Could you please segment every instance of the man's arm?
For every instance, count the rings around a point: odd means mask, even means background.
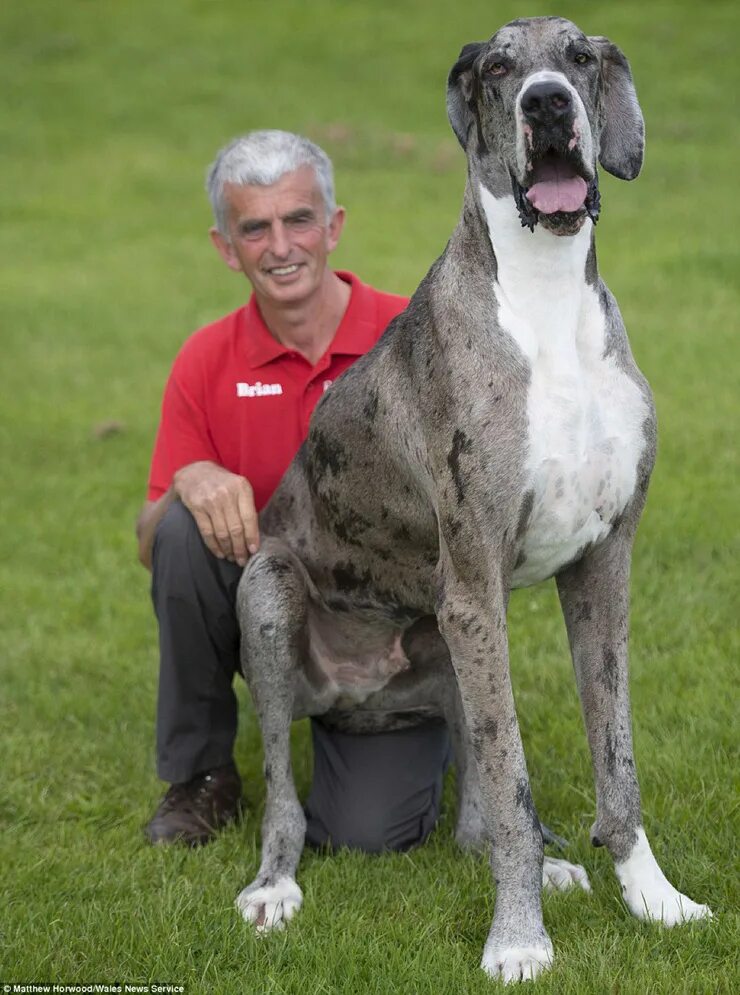
[[[142,564],[151,570],[151,558],[154,535],[157,526],[174,500],[179,498],[193,516],[206,545],[216,557],[245,565],[249,554],[255,553],[259,546],[258,523],[252,488],[247,479],[211,462],[201,461],[186,466],[177,471],[167,492],[157,500],[146,502],[137,518],[136,531],[139,547],[139,558]]]

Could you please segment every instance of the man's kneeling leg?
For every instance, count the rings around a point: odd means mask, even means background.
[[[144,832],[151,842],[161,843],[179,840],[190,844],[206,842],[222,826],[238,815],[242,786],[231,757],[237,725],[237,701],[231,684],[239,662],[239,631],[234,607],[236,590],[242,571],[236,564],[216,558],[207,548],[191,514],[178,500],[168,510],[156,530],[152,554],[152,598],[159,623],[160,645],[160,667],[157,718],[157,773],[172,785]]]
[[[429,721],[414,727],[391,732],[360,735],[333,731],[316,718],[312,723],[314,758],[313,784],[305,808],[307,820],[306,843],[315,847],[328,846],[335,849],[345,846],[371,853],[393,850],[403,851],[421,843],[428,837],[439,818],[444,771],[450,759],[450,745],[445,723],[441,720]]]

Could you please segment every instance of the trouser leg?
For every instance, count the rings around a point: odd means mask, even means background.
[[[216,558],[205,546],[192,516],[180,502],[174,502],[156,529],[152,555],[152,598],[159,625],[160,659],[156,747],[158,776],[167,782],[178,783],[189,780],[200,772],[230,763],[237,726],[237,702],[232,685],[235,672],[239,670],[239,632],[235,611],[236,590],[243,570],[238,565]]]
[[[328,729],[318,720],[312,720],[314,767],[312,788],[305,807],[307,820],[306,843],[315,846],[347,847],[373,853],[389,850],[405,850],[424,841],[434,828],[439,816],[444,772],[450,759],[449,737],[443,721],[433,721],[408,729],[369,735],[352,735]]]

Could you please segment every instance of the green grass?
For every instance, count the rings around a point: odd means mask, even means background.
[[[136,564],[132,528],[144,487],[163,381],[178,345],[191,330],[242,302],[247,286],[229,275],[207,243],[208,209],[201,185],[205,166],[228,137],[253,127],[276,126],[309,132],[333,155],[349,223],[335,260],[383,288],[410,293],[443,246],[457,218],[465,168],[444,113],[444,77],[463,43],[486,36],[513,15],[553,12],[546,4],[417,2],[182,2],[25,0],[0,10],[2,327],[0,604],[2,757],[0,800],[0,980],[184,982],[188,991],[284,995],[488,992],[496,989],[477,969],[493,907],[486,863],[456,853],[451,783],[441,827],[427,846],[407,856],[307,855],[299,868],[306,906],[288,932],[258,942],[237,917],[232,899],[257,868],[262,788],[259,735],[245,695],[237,754],[251,808],[247,821],[201,852],[147,849],[139,833],[162,790],[153,773],[153,729],[157,660],[146,573]],[[562,993],[727,993],[738,990],[736,754],[737,640],[736,435],[737,197],[731,100],[738,88],[734,47],[739,22],[732,3],[564,2],[556,10],[623,46],[632,62],[649,130],[646,171],[634,185],[604,179],[599,265],[622,307],[637,359],[654,387],[660,419],[660,455],[634,557],[632,671],[636,748],[648,828],[657,854],[674,883],[716,910],[714,921],[668,932],[640,924],[626,914],[605,854],[587,847],[594,806],[589,761],[553,587],[517,593],[511,611],[513,673],[536,803],[592,875],[593,895],[545,896],[545,918],[558,954],[554,970],[527,991]],[[294,728],[298,787],[305,793],[311,773],[306,724]],[[121,430],[98,437],[95,427],[111,419]]]

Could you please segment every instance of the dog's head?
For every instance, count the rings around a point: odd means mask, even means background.
[[[634,179],[641,169],[644,147],[644,126],[628,62],[620,50],[604,37],[587,37],[570,21],[553,17],[514,20],[503,27],[488,41],[466,45],[448,77],[447,106],[451,125],[469,159],[474,174],[496,196],[512,192],[523,224],[533,229],[537,222],[558,235],[576,234],[589,215],[595,222],[599,208],[596,162],[621,179]]]

